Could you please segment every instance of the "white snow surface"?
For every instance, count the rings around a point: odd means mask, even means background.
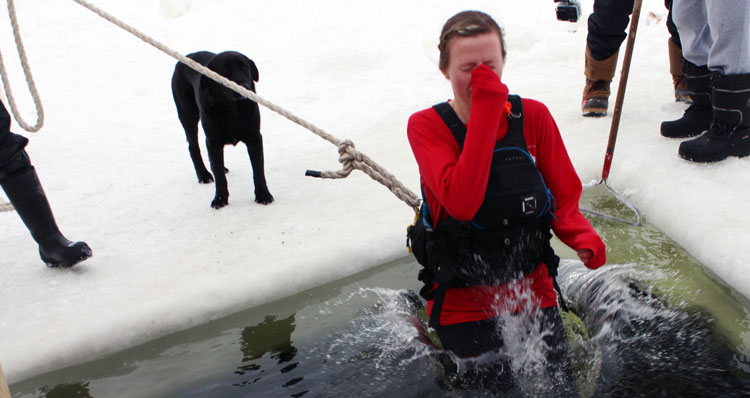
[[[0,213],[0,361],[10,383],[102,356],[406,256],[405,227],[414,219],[412,209],[359,170],[344,180],[322,180],[304,176],[305,169],[339,170],[336,147],[266,108],[261,108],[268,185],[276,200],[268,207],[254,203],[251,166],[243,144],[225,149],[231,204],[217,211],[209,206],[215,186],[197,183],[171,95],[170,80],[176,61],[72,1],[38,0],[15,4],[24,43],[45,110],[45,126],[39,134],[27,134],[14,122],[12,131],[30,136],[28,148],[61,229],[69,239],[88,241],[95,256],[71,269],[47,269],[40,261],[35,243],[15,212]],[[505,27],[508,56],[503,78],[512,92],[544,102],[555,117],[576,170],[584,183],[599,180],[612,118],[592,119],[580,117],[587,15],[594,1],[583,1],[583,19],[575,24],[556,21],[553,1],[400,1],[290,0],[242,2],[230,0],[95,0],[95,4],[179,52],[238,50],[254,60],[260,71],[257,93],[341,139],[348,139],[418,194],[418,171],[405,135],[409,114],[452,97],[450,86],[437,68],[437,37],[444,21],[458,11],[475,8],[490,13]],[[677,158],[678,141],[660,137],[659,122],[680,117],[685,105],[674,102],[667,55],[666,10],[661,0],[644,1],[609,183],[635,203],[645,217],[746,297],[750,296],[750,267],[743,256],[749,242],[750,159],[732,158],[713,165],[694,164]],[[2,13],[0,46],[23,117],[33,124],[34,113],[15,51],[7,12]]]

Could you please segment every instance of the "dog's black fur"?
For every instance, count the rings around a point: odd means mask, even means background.
[[[225,172],[223,147],[228,144],[236,145],[240,140],[246,145],[252,166],[255,189],[255,201],[262,204],[269,204],[274,200],[267,187],[264,171],[264,159],[262,139],[260,131],[260,116],[258,104],[200,74],[182,63],[177,63],[172,80],[172,91],[180,121],[185,131],[191,157],[199,183],[209,183],[215,180],[216,192],[211,205],[215,210],[227,205],[229,196]],[[217,54],[205,51],[188,54],[188,57],[255,93],[255,84],[259,79],[259,73],[253,61],[241,53],[228,51]],[[213,177],[203,163],[198,142],[198,123],[200,119],[206,137],[206,145]]]

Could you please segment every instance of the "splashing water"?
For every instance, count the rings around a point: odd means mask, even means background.
[[[366,390],[368,394],[380,395],[392,390],[401,396],[420,395],[426,386],[431,394],[459,396],[493,395],[500,390],[508,396],[536,396],[558,392],[569,382],[562,373],[553,373],[547,361],[550,348],[545,338],[553,334],[541,311],[535,306],[531,291],[518,282],[512,303],[497,303],[502,310],[497,320],[497,332],[502,334],[504,345],[502,349],[472,358],[460,358],[429,343],[425,343],[420,332],[426,328],[427,318],[419,298],[412,291],[375,288],[362,288],[335,305],[347,306],[354,300],[374,296],[375,303],[363,309],[360,314],[352,318],[347,328],[330,342],[319,347],[331,361],[327,372],[340,378],[358,379],[355,384],[361,384],[363,375],[368,374],[372,381]],[[406,393],[402,383],[408,383],[410,387],[422,385],[414,395]],[[522,309],[513,314],[509,308]],[[421,383],[410,383],[419,378]],[[415,378],[403,378],[405,374]],[[421,319],[416,318],[421,311]]]
[[[634,397],[663,396],[708,396],[737,397],[750,395],[747,382],[743,380],[739,367],[732,365],[732,358],[736,357],[725,341],[714,330],[712,318],[703,311],[693,308],[678,297],[670,297],[668,292],[653,292],[654,281],[675,276],[668,273],[635,264],[611,265],[595,271],[587,270],[578,262],[566,262],[560,266],[560,285],[571,309],[582,319],[591,335],[589,341],[579,341],[580,346],[573,350],[585,353],[585,358],[578,364],[579,369],[588,369],[584,374],[584,390],[597,397],[623,396]]]
[[[548,340],[554,337],[554,332],[550,323],[539,309],[533,305],[532,293],[530,289],[524,289],[516,295],[522,304],[522,310],[516,313],[502,312],[500,318],[500,329],[502,333],[504,344],[503,349],[510,359],[512,374],[518,385],[523,396],[541,396],[545,395],[562,396],[567,384],[570,383],[569,376],[556,364],[548,363],[553,352],[564,347],[550,347]]]
[[[577,388],[582,396],[611,397],[685,396],[690,395],[733,397],[748,396],[750,392],[746,369],[748,365],[746,358],[733,352],[725,341],[714,331],[712,318],[704,311],[697,310],[669,291],[653,292],[654,281],[676,277],[669,272],[632,264],[609,266],[596,271],[586,269],[577,261],[568,261],[561,264],[559,279],[569,305],[583,321],[587,334],[569,330],[570,356],[577,379]],[[412,390],[407,396],[422,395],[426,385],[431,394],[457,396],[496,395],[498,391],[485,381],[487,377],[500,379],[509,377],[513,379],[512,388],[503,391],[503,396],[561,396],[568,382],[566,374],[548,363],[550,347],[545,339],[554,333],[535,304],[529,288],[518,282],[515,287],[514,303],[498,303],[497,332],[501,334],[504,343],[502,349],[465,360],[439,348],[422,342],[418,328],[426,328],[426,314],[415,327],[415,315],[420,305],[403,290],[363,288],[349,296],[374,296],[375,303],[352,319],[348,329],[327,346],[329,358],[337,358],[338,370],[351,371],[353,361],[371,373],[376,386],[370,385],[367,391],[375,393],[404,392],[404,373],[422,380],[422,389]]]
[[[361,288],[334,304],[327,311],[335,312],[337,307],[350,307],[353,301],[364,301],[370,304],[362,306],[358,314],[352,317],[344,329],[322,340],[312,351],[311,357],[318,353],[327,359],[321,372],[309,381],[326,385],[324,396],[345,396],[353,394],[372,396],[400,395],[411,396],[439,393],[437,383],[414,383],[414,380],[434,380],[434,363],[426,359],[433,355],[433,348],[421,341],[419,331],[415,328],[416,312],[414,305],[404,290],[377,288]]]
[[[362,288],[355,294],[365,299],[370,295],[376,295],[375,305],[364,309],[362,314],[351,320],[350,329],[335,339],[329,350],[333,352],[346,351],[353,347],[360,347],[370,345],[372,356],[372,366],[378,370],[389,371],[394,367],[405,367],[415,361],[422,359],[430,354],[429,347],[423,344],[417,344],[419,340],[418,330],[414,326],[413,319],[415,315],[413,306],[405,299],[405,291],[381,288]]]

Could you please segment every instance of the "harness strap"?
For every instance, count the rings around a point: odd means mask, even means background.
[[[444,301],[448,288],[452,286],[453,274],[450,263],[453,259],[446,261],[446,256],[444,252],[439,256],[438,263],[442,262],[443,266],[439,267],[432,280],[420,290],[420,295],[426,299],[434,301],[429,322],[430,327],[437,328]],[[451,106],[446,101],[433,106],[445,124],[449,127],[461,150],[462,150],[467,130],[465,126]],[[509,132],[514,128],[523,128],[522,101],[521,97],[516,95],[510,95],[507,101],[511,103],[511,109],[517,112],[509,114]],[[459,256],[470,256],[470,246],[471,224],[467,222],[459,222],[458,226],[460,238]],[[438,287],[433,288],[436,282]]]
[[[439,316],[442,311],[442,308],[447,291],[448,287],[443,284],[439,284],[437,288],[434,291],[434,298],[432,310],[431,315],[429,321],[429,326],[434,329],[437,329],[439,326]]]
[[[450,258],[443,252],[439,257],[438,265],[442,265],[436,271],[431,281],[425,281],[425,285],[420,291],[420,295],[426,299],[434,301],[429,322],[430,327],[435,328],[439,326],[440,315],[448,288],[453,285],[453,275],[450,262],[454,260]],[[450,129],[460,149],[462,150],[467,131],[466,127],[447,101],[433,106],[443,121]],[[559,258],[548,243],[541,258],[547,267],[549,276],[553,278],[553,284],[558,296],[559,302],[562,309],[567,312],[568,308],[563,299],[562,293],[556,279]],[[508,116],[509,123],[508,132],[521,128],[521,137],[523,137],[523,123],[522,100],[520,96],[512,95],[507,98],[511,106],[511,111]],[[470,235],[471,224],[467,222],[459,222],[460,243],[468,243]],[[470,248],[460,244],[458,255],[469,254]]]
[[[545,251],[543,259],[548,271],[548,275],[552,278],[553,282],[553,286],[557,293],[559,305],[564,312],[569,312],[569,309],[565,301],[560,287],[557,281],[558,272],[557,272],[560,260],[560,257],[555,254],[550,245],[549,244]]]
[[[448,102],[443,102],[433,106],[443,121],[453,134],[461,150],[462,150],[466,133],[466,127]]]
[[[433,107],[447,126],[448,126],[457,142],[462,151],[467,130],[465,126],[448,102],[443,102],[433,106]],[[508,132],[518,125],[523,126],[522,100],[520,96],[516,95],[510,95],[507,100],[511,105],[511,112],[509,115],[509,123]]]

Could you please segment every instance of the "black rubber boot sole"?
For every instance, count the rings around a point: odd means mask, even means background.
[[[582,115],[585,117],[602,117],[607,115],[608,103],[608,99],[603,97],[593,97],[595,98],[584,99],[582,102]]]
[[[750,156],[750,135],[734,133],[728,137],[717,136],[708,132],[698,138],[681,143],[679,149],[678,153],[681,158],[691,161],[701,163],[709,163],[718,162],[726,159],[731,156],[740,158]]]
[[[58,267],[67,268],[71,267],[92,256],[92,249],[84,242],[76,242],[64,247],[57,247],[52,250],[46,251],[40,247],[39,252],[41,259],[48,267],[53,268]]]

